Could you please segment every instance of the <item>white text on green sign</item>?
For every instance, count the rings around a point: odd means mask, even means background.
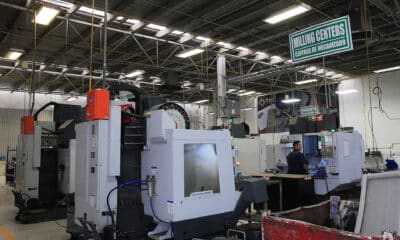
[[[329,21],[292,33],[289,37],[292,62],[297,62],[334,54],[346,51],[352,50],[353,48],[350,25],[349,16],[339,18]]]

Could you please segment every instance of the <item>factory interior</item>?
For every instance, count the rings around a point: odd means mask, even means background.
[[[400,93],[400,0],[0,0],[0,240],[287,240],[396,240],[400,240]]]

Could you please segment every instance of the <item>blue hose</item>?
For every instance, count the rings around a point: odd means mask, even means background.
[[[112,192],[116,190],[117,189],[125,187],[125,186],[140,185],[147,182],[145,181],[147,180],[134,180],[129,182],[120,184],[110,190],[107,195],[107,203],[108,213],[111,218],[112,222],[112,225],[115,226],[115,222],[111,208],[109,202],[110,197]],[[117,181],[118,183],[118,178]]]

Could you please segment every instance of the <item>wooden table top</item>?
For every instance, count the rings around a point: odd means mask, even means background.
[[[251,176],[256,177],[273,178],[290,179],[311,180],[313,178],[309,175],[293,174],[282,174],[268,173],[264,173],[262,174],[254,174]]]

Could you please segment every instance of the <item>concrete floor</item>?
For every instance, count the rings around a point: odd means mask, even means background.
[[[15,208],[13,204],[14,200],[14,197],[12,193],[12,188],[4,185],[4,179],[0,177],[0,240],[65,240],[69,239],[69,234],[66,233],[64,228],[57,225],[54,221],[32,224],[20,224],[15,222],[14,218],[17,212],[17,208]],[[60,220],[59,223],[63,225],[66,224],[65,220]],[[4,235],[9,235],[8,238]]]

